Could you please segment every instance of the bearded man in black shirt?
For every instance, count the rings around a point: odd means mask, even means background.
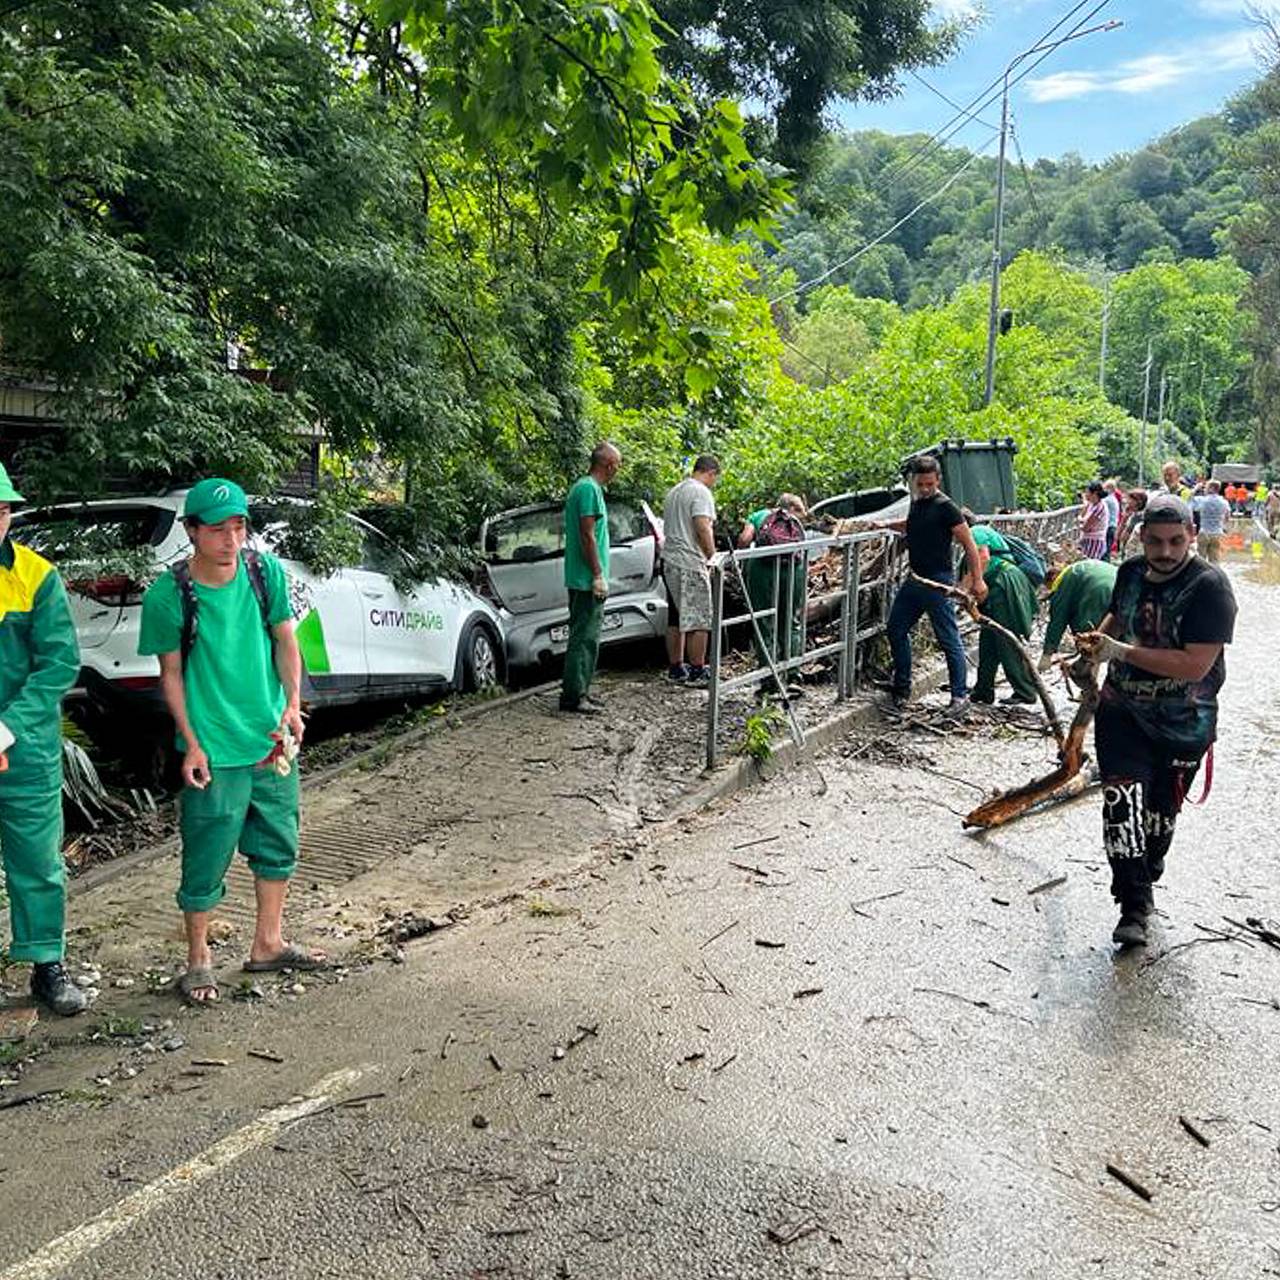
[[[1216,736],[1217,694],[1225,678],[1224,646],[1232,641],[1237,604],[1224,571],[1191,554],[1195,533],[1190,507],[1176,496],[1161,493],[1148,500],[1141,535],[1143,554],[1120,565],[1108,612],[1096,630],[1077,637],[1077,647],[1096,660],[1110,663],[1095,723],[1095,741],[1104,790],[1104,845],[1112,871],[1112,893],[1122,911],[1112,939],[1123,947],[1145,945],[1153,899],[1152,884],[1160,879],[1180,808],[1193,779]]]

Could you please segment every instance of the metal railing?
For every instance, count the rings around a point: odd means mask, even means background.
[[[773,683],[775,670],[784,683],[787,674],[819,659],[835,657],[838,701],[850,698],[856,685],[859,645],[885,631],[892,588],[903,577],[906,545],[890,530],[873,530],[806,540],[803,544],[757,547],[719,554],[711,561],[712,621],[709,640],[709,689],[706,732],[706,767],[713,768],[717,759],[723,694]],[[755,665],[726,677],[727,633],[745,626],[751,637]],[[822,591],[822,575],[812,575],[809,566],[824,559],[839,572],[838,586]],[[836,639],[810,647],[811,623],[835,627]],[[735,590],[741,595],[743,612],[726,615],[727,597]],[[760,650],[765,645],[773,666]]]
[[[889,530],[872,530],[810,539],[803,544],[757,547],[717,555],[711,563],[712,615],[708,660],[710,678],[706,730],[706,765],[709,770],[717,762],[724,694],[773,683],[775,670],[780,678],[818,659],[835,657],[837,670],[837,701],[848,700],[856,688],[859,646],[885,632],[893,591],[906,573],[906,542]],[[1022,537],[1043,552],[1078,535],[1080,507],[1076,505],[1051,511],[982,516],[979,521]],[[756,660],[750,668],[725,676],[729,631],[744,627]],[[825,558],[840,569],[837,588],[816,590],[809,566]],[[834,623],[838,638],[809,648],[811,623]],[[726,601],[736,592],[742,596],[742,611],[726,616]],[[769,646],[772,668],[759,651],[758,626]],[[772,565],[772,575],[755,568]]]

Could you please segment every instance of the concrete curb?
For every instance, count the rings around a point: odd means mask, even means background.
[[[443,714],[426,724],[417,726],[387,738],[337,763],[304,775],[301,788],[305,793],[376,760],[392,751],[410,747],[429,736],[457,726],[488,713],[508,707],[559,688],[559,679],[516,692],[478,702]],[[179,837],[171,837],[94,867],[68,881],[68,897],[96,888],[129,871],[178,852]]]

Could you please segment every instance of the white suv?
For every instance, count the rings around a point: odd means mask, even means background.
[[[303,700],[318,706],[332,706],[438,690],[486,688],[501,683],[505,675],[505,646],[496,610],[467,587],[444,580],[419,582],[403,592],[394,582],[407,563],[403,552],[368,523],[348,516],[360,531],[362,550],[359,562],[320,579],[298,561],[281,557],[288,576],[304,666]],[[148,582],[191,550],[180,516],[184,492],[154,497],[134,497],[34,508],[17,513],[13,536],[54,561],[66,579],[81,651],[81,678],[75,694],[97,711],[136,734],[129,712],[160,711],[158,659],[137,655],[142,594]],[[87,537],[99,548],[118,549],[147,569],[138,575],[86,576],[69,557],[71,547],[83,546]],[[274,552],[283,529],[272,507],[251,503],[251,545]]]

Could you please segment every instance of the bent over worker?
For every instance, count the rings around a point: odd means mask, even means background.
[[[61,1016],[77,1014],[87,1005],[85,994],[70,981],[64,968],[66,887],[62,853],[62,779],[61,700],[77,679],[80,662],[78,644],[64,586],[53,564],[9,537],[13,504],[24,501],[0,465],[0,849],[10,907],[12,960],[32,962],[31,991],[36,1000]]]
[[[1095,738],[1104,791],[1104,845],[1112,871],[1112,893],[1122,911],[1112,939],[1123,947],[1145,945],[1153,900],[1152,885],[1160,879],[1183,800],[1216,735],[1217,694],[1225,678],[1224,646],[1232,640],[1237,605],[1225,573],[1190,553],[1195,534],[1190,508],[1182,499],[1161,493],[1148,501],[1141,536],[1144,557],[1131,559],[1119,567],[1108,613],[1096,631],[1077,636],[1077,646],[1090,657],[1109,664],[1095,723]]]
[[[1013,560],[1007,543],[998,530],[986,525],[976,525],[971,532],[984,565],[983,578],[988,592],[979,609],[1024,641],[1030,637],[1037,610],[1036,591],[1027,575]],[[1037,690],[1023,659],[1012,642],[989,628],[980,628],[978,647],[978,669],[971,697],[972,702],[987,704],[994,703],[997,672],[1002,669],[1013,691],[1003,701],[1009,704],[1029,705],[1037,701]],[[967,573],[961,586],[972,589],[971,578]]]
[[[1054,656],[1068,627],[1075,636],[1096,629],[1108,611],[1118,568],[1107,561],[1087,560],[1074,561],[1061,570],[1053,580],[1050,589],[1049,619],[1044,639],[1042,656],[1038,665],[1040,672],[1051,670]]]

